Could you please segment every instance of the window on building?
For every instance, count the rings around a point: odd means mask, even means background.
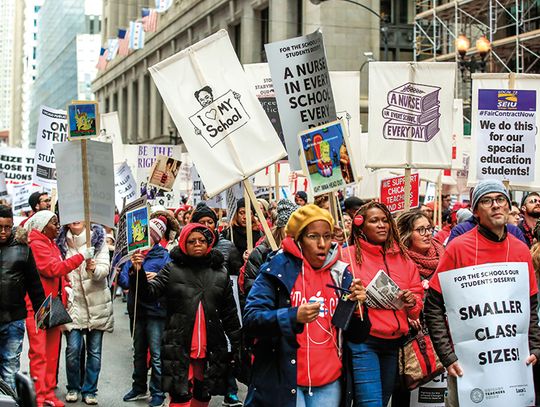
[[[238,57],[240,61],[241,59],[241,23],[237,23],[239,24],[234,25],[232,30],[233,32],[233,46]]]
[[[36,60],[37,50],[37,48],[35,47],[33,47],[33,59]]]
[[[94,34],[94,21],[93,17],[90,17],[89,22],[89,32],[90,34]]]
[[[261,61],[266,62],[267,60],[264,45],[269,43],[269,7],[260,10],[259,14],[260,20],[260,47]]]
[[[303,35],[303,1],[305,0],[297,0],[297,8],[296,13],[297,11],[296,17],[297,33],[298,37]]]
[[[33,39],[36,40],[37,40],[37,33],[34,32],[33,35]]]

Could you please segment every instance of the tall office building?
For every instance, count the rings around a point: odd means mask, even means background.
[[[31,91],[31,101],[29,134],[30,146],[34,146],[39,116],[39,109],[42,104],[54,108],[64,108],[73,100],[90,99],[94,98],[90,89],[91,83],[97,72],[95,67],[99,53],[102,4],[101,0],[45,0],[39,12],[36,53],[37,57],[37,75]]]
[[[16,0],[0,0],[0,61],[3,61],[0,65],[0,130],[8,130],[10,126],[11,108],[11,94],[12,70],[14,39],[15,17],[15,12]]]

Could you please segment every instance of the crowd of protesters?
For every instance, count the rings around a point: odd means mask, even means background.
[[[0,204],[0,379],[15,389],[14,375],[19,369],[24,333],[28,333],[30,374],[34,380],[38,406],[56,407],[80,400],[89,405],[98,405],[98,384],[101,367],[103,334],[114,329],[112,302],[119,291],[126,295],[133,352],[132,384],[123,397],[123,401],[147,400],[150,407],[164,406],[168,397],[170,407],[207,406],[213,395],[224,395],[223,406],[361,406],[380,407],[408,405],[409,391],[399,383],[398,351],[411,332],[429,330],[437,355],[448,372],[448,406],[457,406],[456,377],[471,374],[460,367],[448,329],[438,274],[448,270],[491,262],[526,262],[529,267],[530,323],[528,364],[536,365],[540,352],[536,271],[540,264],[539,230],[540,193],[528,193],[518,207],[500,181],[486,180],[477,184],[468,202],[452,204],[449,194],[441,198],[441,224],[435,222],[436,205],[432,203],[393,215],[384,204],[352,197],[340,201],[332,216],[329,195],[317,197],[313,204],[303,191],[290,200],[251,202],[238,200],[235,211],[226,218],[203,202],[194,207],[186,205],[171,210],[153,206],[149,224],[151,247],[146,251],[137,251],[114,273],[110,273],[115,230],[92,224],[88,246],[84,221],[62,225],[58,214],[51,211],[51,200],[46,193],[35,193],[30,197],[31,215],[17,226],[10,208]],[[400,287],[401,310],[366,306],[366,286],[382,271]],[[48,295],[62,300],[72,322],[48,329],[36,328],[35,315]],[[57,388],[61,335],[65,336],[66,391]],[[238,380],[248,387],[246,400],[238,399]],[[263,233],[263,221],[271,227],[271,237]],[[253,205],[258,205],[263,216],[257,216]],[[345,323],[339,318],[349,309]]]

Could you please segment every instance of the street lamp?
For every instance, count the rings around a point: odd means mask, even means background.
[[[462,33],[456,40],[456,46],[459,56],[459,62],[460,70],[464,73],[467,69],[471,74],[477,71],[484,72],[486,67],[486,57],[489,53],[491,49],[491,42],[484,36],[479,37],[476,42],[476,49],[480,58],[479,60],[473,55],[467,60],[466,54],[470,46],[470,40]]]
[[[383,34],[384,54],[384,59],[388,62],[388,25],[386,19],[372,9],[367,6],[352,0],[342,0],[342,1],[354,4],[366,10],[376,16],[380,21],[382,25],[379,31]],[[318,5],[329,0],[309,0],[314,5]]]

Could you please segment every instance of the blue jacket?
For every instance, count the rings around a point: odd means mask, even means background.
[[[267,262],[263,264],[247,299],[243,321],[245,331],[255,337],[254,356],[251,381],[245,403],[245,407],[273,406],[296,407],[297,371],[296,364],[298,343],[295,336],[303,331],[304,325],[296,322],[298,307],[291,307],[290,295],[302,267],[302,260],[281,250],[270,256]],[[349,341],[362,342],[370,331],[369,320],[366,315],[363,322],[353,316],[346,334]],[[331,268],[332,276],[336,276],[342,287],[347,288],[351,285],[353,277],[346,264],[339,261]],[[342,399],[352,399],[352,386],[347,383]],[[345,355],[343,361],[344,371],[347,364]]]
[[[446,244],[447,245],[455,238],[473,229],[478,223],[478,222],[475,216],[471,216],[470,218],[452,228],[451,233]],[[512,224],[507,224],[507,231],[526,244],[528,244],[521,230],[516,226]]]
[[[145,272],[150,272],[159,273],[171,260],[168,251],[159,244],[155,244],[146,255],[142,265]],[[160,300],[152,302],[148,302],[142,301],[139,292],[137,317],[166,317],[166,310],[165,301]],[[122,267],[118,280],[118,284],[125,289],[129,289],[128,298],[128,311],[131,319],[133,318],[135,297],[135,285],[130,286],[129,270],[132,265],[131,261],[127,261]]]

